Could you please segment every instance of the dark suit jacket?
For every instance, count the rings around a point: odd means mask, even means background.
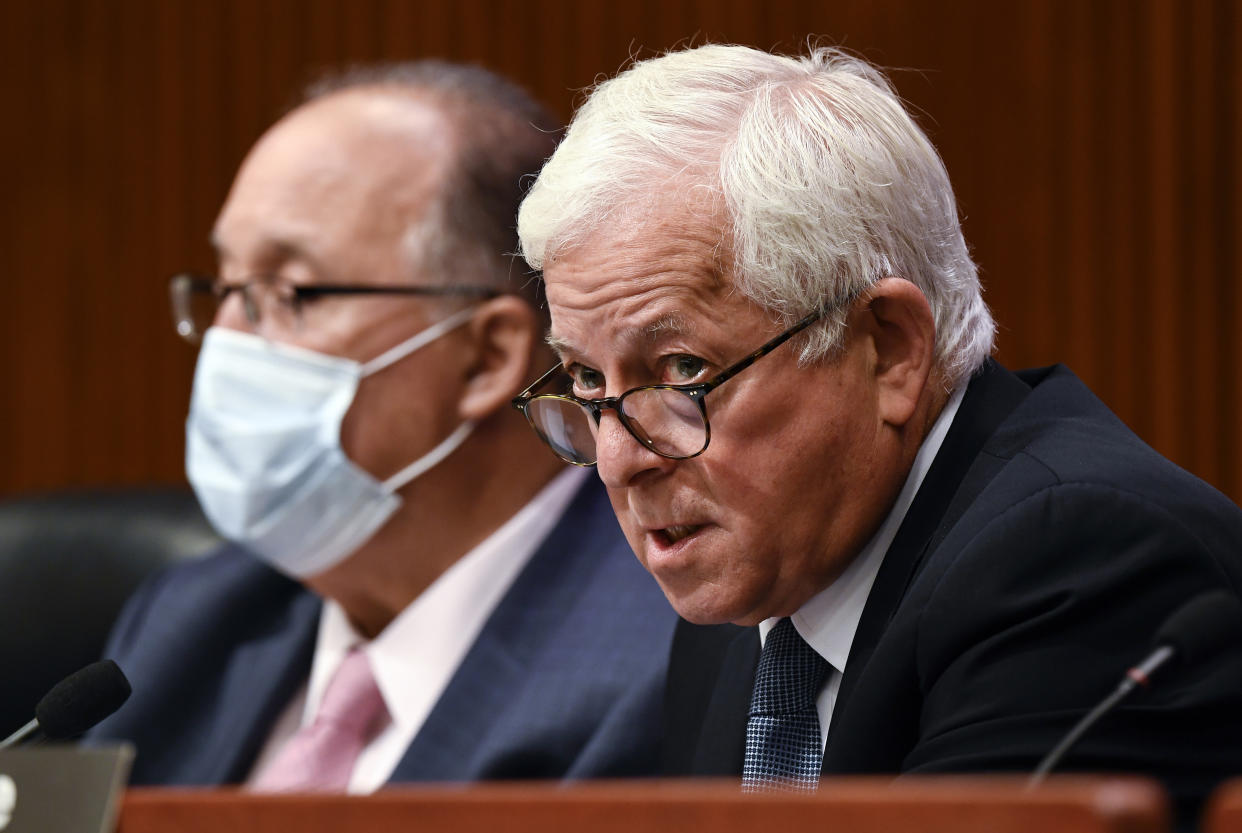
[[[584,777],[650,774],[659,768],[660,708],[669,646],[676,618],[656,584],[639,565],[620,532],[599,479],[592,477],[500,602],[392,775],[392,781]],[[130,740],[138,748],[131,781],[136,784],[209,785],[244,781],[279,714],[308,676],[322,603],[314,594],[234,547],[166,572],[137,592],[116,626],[107,650],[130,678],[134,692],[128,703],[91,733],[91,740]]]
[[[851,648],[825,751],[823,773],[919,773],[1032,769],[1079,717],[1115,688],[1126,668],[1147,654],[1149,641],[1164,619],[1187,600],[1211,588],[1238,591],[1242,574],[1242,512],[1225,497],[1156,454],[1125,427],[1065,367],[1012,374],[991,362],[972,380],[950,431],[880,568]],[[1242,650],[1198,666],[1168,669],[1151,689],[1134,695],[1079,743],[1060,769],[1138,771],[1162,776],[1180,799],[1200,796],[1225,774],[1242,771]],[[759,644],[755,628],[679,626],[669,673],[667,773],[740,774],[744,732]]]

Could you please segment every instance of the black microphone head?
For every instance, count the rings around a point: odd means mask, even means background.
[[[1202,662],[1229,646],[1242,647],[1242,606],[1236,596],[1224,590],[1208,592],[1194,598],[1170,615],[1158,631],[1153,641],[1154,646],[1168,646],[1174,649],[1176,657],[1184,662]]]
[[[117,710],[131,694],[131,687],[126,677],[113,660],[101,660],[78,670],[55,685],[36,705],[35,715],[45,736],[52,740],[66,739],[81,734]]]

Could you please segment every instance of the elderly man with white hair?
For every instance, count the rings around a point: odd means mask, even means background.
[[[1063,366],[1011,373],[990,359],[994,329],[962,232],[946,168],[880,71],[833,48],[794,58],[711,44],[638,63],[594,89],[521,207],[518,226],[525,257],[544,272],[558,364],[514,401],[547,444],[567,462],[596,467],[631,546],[683,618],[669,670],[667,766],[672,773],[741,774],[747,788],[813,788],[821,773],[1030,770],[1143,654],[1162,620],[1210,590],[1235,595],[1242,579],[1242,512],[1226,498],[1150,450]],[[1188,665],[1122,705],[1070,750],[1064,769],[1145,771],[1163,777],[1188,807],[1226,773],[1242,771],[1242,661],[1235,654]]]

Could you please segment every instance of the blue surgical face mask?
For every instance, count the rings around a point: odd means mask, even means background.
[[[354,399],[359,382],[467,322],[475,311],[469,308],[439,322],[365,364],[267,340],[255,335],[213,326],[206,332],[197,365],[187,428],[187,475],[208,519],[222,536],[247,548],[280,571],[301,579],[335,566],[359,548],[394,514],[402,500],[395,492],[455,451],[473,430],[473,423],[465,422],[433,449],[382,483],[348,459],[340,443],[341,423]]]

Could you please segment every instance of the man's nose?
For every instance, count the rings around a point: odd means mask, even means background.
[[[643,445],[624,427],[616,413],[605,411],[598,427],[596,438],[597,470],[602,481],[608,488],[624,488],[634,485],[645,476],[650,476],[669,471],[677,461],[660,456]]]

